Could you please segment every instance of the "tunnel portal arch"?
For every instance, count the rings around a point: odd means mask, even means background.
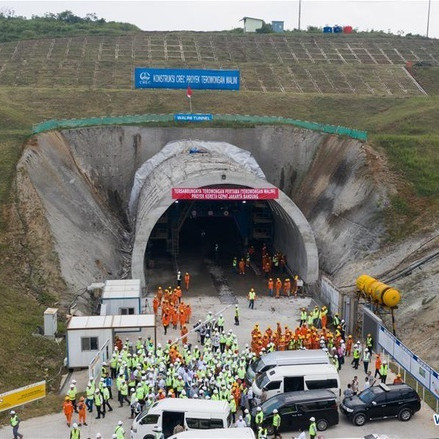
[[[144,262],[145,252],[152,230],[161,217],[175,201],[172,197],[171,188],[199,188],[225,184],[237,187],[258,188],[276,188],[259,173],[253,172],[230,158],[217,152],[198,154],[190,154],[182,152],[162,161],[143,179],[134,214],[135,230],[131,266],[131,273],[133,278],[138,278],[145,284]],[[275,227],[274,242],[275,247],[286,254],[290,266],[296,270],[304,281],[309,284],[313,284],[318,280],[319,272],[318,253],[313,231],[310,225],[300,210],[286,194],[279,190],[279,199],[267,201],[273,213]],[[201,146],[207,142],[200,142]]]

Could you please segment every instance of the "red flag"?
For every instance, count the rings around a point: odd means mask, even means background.
[[[192,96],[192,91],[189,84],[188,83],[187,92],[187,97],[190,99]]]

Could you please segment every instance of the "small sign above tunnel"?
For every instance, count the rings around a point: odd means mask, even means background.
[[[258,200],[279,199],[279,192],[278,188],[256,188],[252,189],[246,188],[172,188],[172,198],[178,200]]]

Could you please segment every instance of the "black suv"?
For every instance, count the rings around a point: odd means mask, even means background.
[[[336,395],[329,390],[323,389],[313,390],[288,392],[273,396],[264,402],[261,406],[264,416],[263,426],[267,428],[269,435],[273,434],[273,410],[277,409],[281,419],[280,431],[296,431],[300,428],[307,429],[310,423],[309,420],[313,416],[316,420],[317,429],[320,431],[326,430],[329,426],[338,424],[339,418]],[[252,411],[252,417],[253,423],[257,412],[255,407]]]
[[[359,395],[345,398],[340,406],[341,411],[352,421],[354,425],[361,426],[365,424],[368,420],[392,417],[397,417],[402,421],[408,421],[415,412],[419,411],[421,407],[420,398],[416,391],[406,384],[400,384],[386,385],[381,383],[379,386],[373,386],[363,391]]]

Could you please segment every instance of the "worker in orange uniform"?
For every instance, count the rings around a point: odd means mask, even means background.
[[[270,279],[268,279],[268,295],[271,297],[273,297],[274,287],[274,283],[272,278],[270,276]]]
[[[346,356],[350,356],[351,354],[352,349],[353,341],[352,335],[349,335],[347,340],[346,343]]]
[[[191,311],[191,307],[189,304],[185,306],[185,313],[186,319],[186,323],[189,323],[191,317],[192,309]]]
[[[328,310],[326,306],[323,306],[321,309],[320,314],[321,324],[322,328],[326,328],[327,324],[327,316]]]
[[[175,303],[180,303],[182,299],[182,292],[181,287],[177,287],[175,292],[175,296],[176,298]]]
[[[376,354],[375,367],[375,371],[374,378],[378,377],[377,376],[377,375],[381,377],[380,370],[382,363],[380,353]]]
[[[189,291],[190,279],[190,274],[187,272],[186,271],[184,278],[185,285],[186,291]]]
[[[284,296],[290,297],[291,287],[291,283],[289,278],[286,278],[284,282],[283,288],[283,292]]]
[[[168,313],[164,313],[162,317],[162,323],[164,328],[164,332],[165,336],[167,334],[167,330],[169,326],[170,322],[170,317]]]
[[[63,404],[63,412],[66,418],[67,426],[70,427],[71,425],[73,413],[74,410],[73,405],[69,397],[67,395]]]
[[[163,291],[161,286],[159,286],[157,292],[157,297],[159,301],[160,302],[161,302],[163,295]]]
[[[78,414],[79,418],[78,420],[78,424],[79,426],[83,425],[87,426],[86,419],[86,407],[85,400],[84,396],[81,396],[77,406]]]
[[[179,319],[180,327],[181,331],[182,329],[185,325],[186,321],[186,317],[184,309],[181,309],[179,313]]]
[[[159,301],[157,296],[155,296],[153,300],[153,311],[155,315],[157,315],[159,306]]]
[[[239,270],[239,274],[241,275],[245,275],[245,263],[244,259],[241,258],[241,259],[238,264]]]
[[[173,329],[177,329],[178,322],[179,318],[178,309],[172,308],[172,313],[171,317],[173,328]]]
[[[187,344],[188,343],[188,339],[186,335],[188,333],[188,329],[187,329],[186,325],[183,325],[182,330],[181,328],[181,332],[182,342],[183,344]]]
[[[282,287],[282,282],[279,278],[276,279],[275,288],[276,298],[279,298],[280,296],[280,291]]]

